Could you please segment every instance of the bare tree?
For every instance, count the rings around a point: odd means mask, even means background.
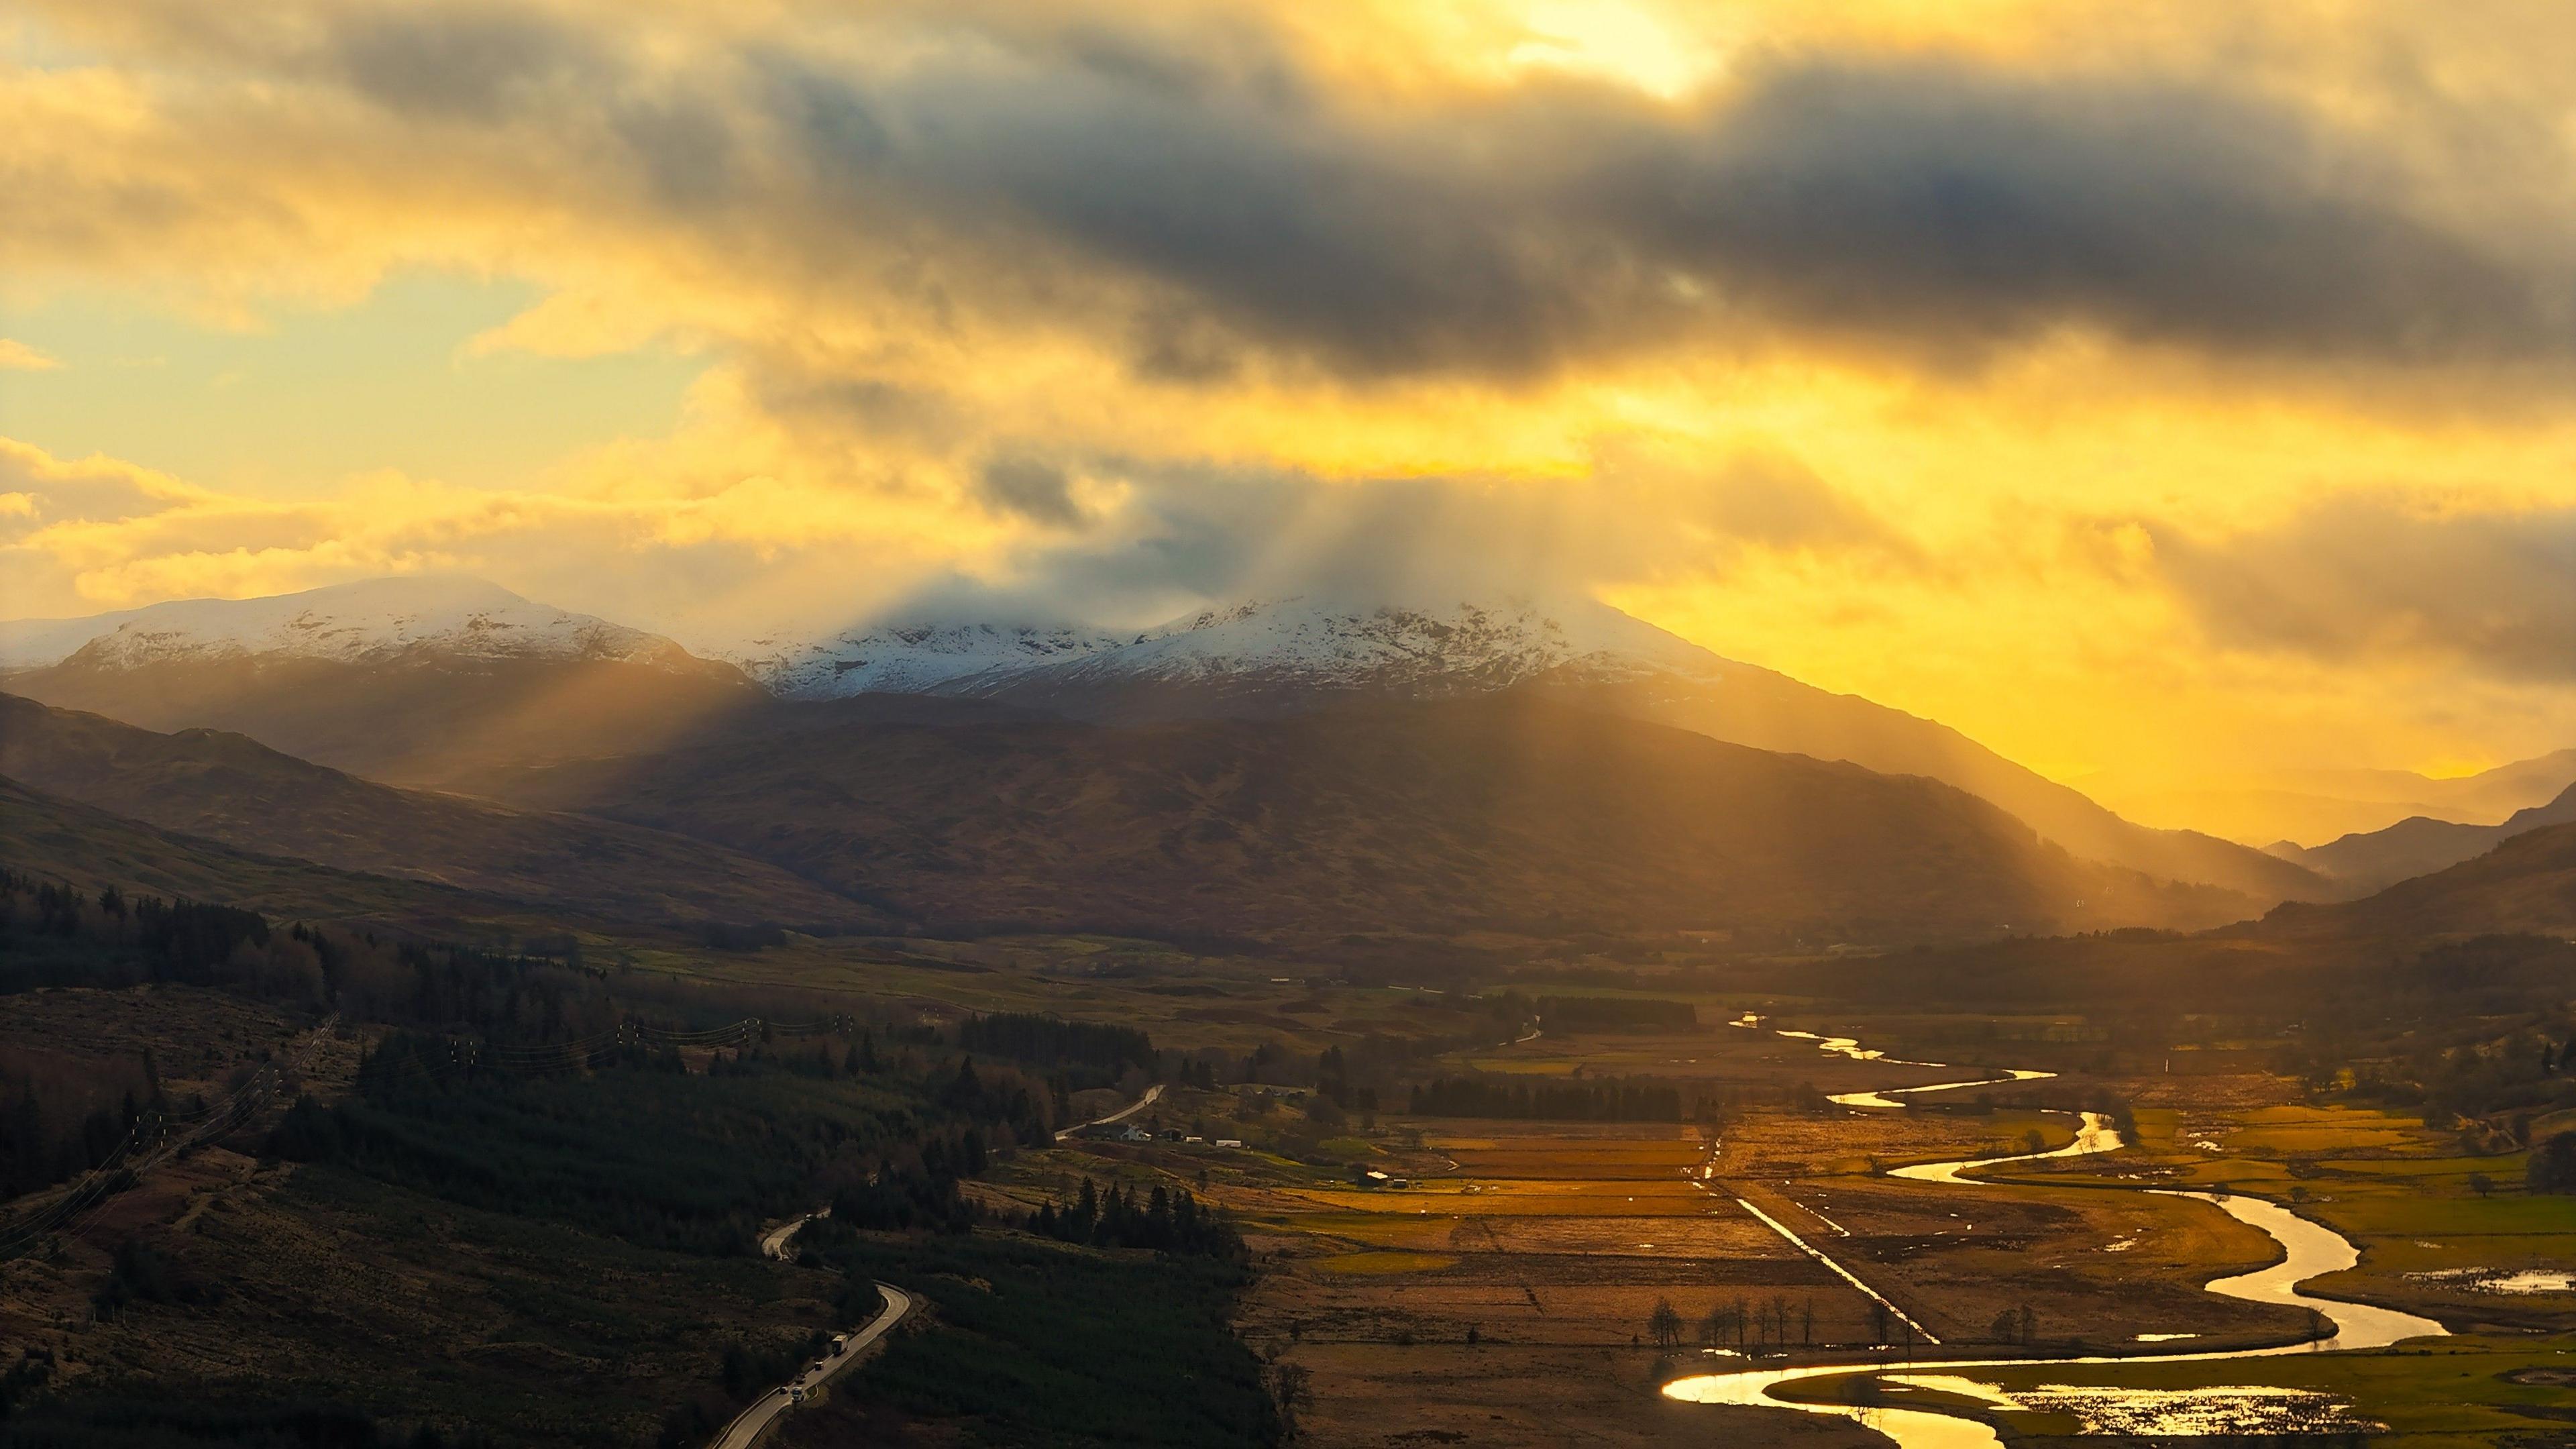
[[[1300,1437],[1299,1413],[1311,1404],[1311,1373],[1304,1365],[1274,1357],[1267,1366],[1264,1377],[1281,1427],[1283,1441],[1295,1441]]]
[[[1649,1318],[1649,1330],[1660,1348],[1669,1349],[1679,1346],[1683,1323],[1680,1316],[1668,1300],[1658,1299]]]

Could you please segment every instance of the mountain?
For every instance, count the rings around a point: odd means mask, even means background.
[[[1934,722],[1718,656],[1631,616],[1589,600],[1375,604],[1298,597],[1202,612],[1119,642],[1092,635],[1027,630],[953,631],[925,626],[852,635],[745,664],[777,690],[811,696],[845,696],[879,688],[916,688],[1105,723],[1276,717],[1351,698],[1438,698],[1516,688],[1543,692],[1561,702],[1663,723],[1752,748],[1849,761],[1881,773],[1927,775],[1995,803],[2075,854],[2169,879],[2218,885],[2266,901],[2333,896],[2336,888],[2304,866],[2201,833],[2145,829]]]
[[[984,623],[925,623],[849,630],[816,641],[760,636],[727,652],[729,659],[780,697],[811,700],[844,698],[865,693],[923,694],[936,692],[965,678],[1071,661],[1121,646],[1125,638],[1070,626]]]
[[[419,929],[456,931],[460,923],[506,915],[509,904],[448,887],[339,870],[292,858],[256,854],[150,825],[35,790],[0,775],[0,864],[43,880],[66,881],[87,892],[110,884],[131,892],[226,903],[293,917],[396,922]]]
[[[697,658],[662,636],[529,601],[476,579],[404,577],[375,580],[266,599],[172,603],[86,619],[0,623],[0,658],[19,666],[4,681],[15,694],[157,730],[207,728],[239,732],[299,758],[401,784],[441,784],[471,769],[650,748],[770,707],[769,695],[731,665]]]
[[[207,730],[164,734],[0,694],[0,774],[38,791],[247,852],[329,863],[332,867],[444,884],[507,899],[636,921],[866,925],[879,919],[865,907],[770,865],[700,842],[608,820],[526,812],[369,782],[276,752],[245,737]]]
[[[291,594],[239,600],[183,600],[79,619],[16,620],[0,623],[0,668],[19,669],[59,664],[77,658],[96,665],[130,668],[182,660],[280,656],[358,663],[424,652],[471,659],[583,658],[683,665],[691,662],[677,644],[642,630],[540,604],[478,579],[441,575],[384,577]]]
[[[2545,803],[2576,782],[2576,750],[2561,750],[2467,776],[2439,778],[2398,770],[2276,770],[2179,786],[2134,780],[2111,771],[2081,782],[2089,794],[2134,820],[2165,826],[2187,825],[2238,840],[2330,841],[2345,835],[2372,833],[2413,817],[2472,825],[2498,825],[2517,811]]]
[[[471,579],[391,579],[266,600],[173,604],[92,619],[0,625],[0,657],[51,661],[6,676],[11,691],[161,730],[202,727],[237,731],[292,755],[392,783],[461,790],[513,768],[832,727],[861,701],[908,697],[1109,723],[1280,718],[1356,700],[1429,700],[1513,691],[1687,729],[1727,742],[1938,779],[1995,803],[2075,854],[2166,879],[2217,885],[2260,902],[2334,896],[2336,887],[2302,865],[2202,835],[2145,829],[1933,722],[1723,658],[1612,608],[1585,599],[1371,602],[1300,596],[1208,610],[1129,636],[1061,626],[935,623],[847,632],[805,644],[773,637],[734,649],[730,662],[699,658],[666,639],[531,602]]]
[[[2477,825],[2414,817],[2374,832],[2351,834],[2316,848],[2302,848],[2282,841],[2272,851],[2364,891],[2376,891],[2399,881],[2436,872],[2489,851],[2510,838],[2548,826],[2576,822],[2576,786],[2570,786],[2545,805],[2519,810],[2501,825]]]
[[[2262,935],[2346,939],[2420,938],[2520,934],[2576,938],[2576,823],[2543,826],[2511,836],[2483,854],[2429,874],[2403,880],[2363,899],[2327,905],[2284,903],[2251,929]]]
[[[1705,673],[1723,660],[1616,609],[1581,600],[1390,604],[1293,597],[1205,610],[1130,637],[1039,626],[925,625],[873,629],[739,662],[779,693],[793,697],[840,697],[885,689],[1003,700],[1052,713],[1107,722],[1277,714],[1335,696],[1372,695],[1420,698],[1493,691],[1568,669],[1625,678],[1643,672]]]
[[[1905,942],[2126,924],[2209,925],[2248,913],[2245,896],[2160,882],[2069,856],[1993,806],[1937,782],[1729,745],[1687,732],[1513,694],[1438,701],[1353,701],[1267,720],[1205,719],[1110,727],[1042,718],[931,725],[885,723],[520,771],[495,787],[542,808],[585,811],[722,843],[941,928],[1248,936],[1315,947],[1354,933],[1715,929],[1756,945]]]

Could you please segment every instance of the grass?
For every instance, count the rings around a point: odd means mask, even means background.
[[[2512,1433],[2564,1428],[2568,1389],[2564,1383],[2518,1382],[2515,1376],[2576,1369],[2576,1337],[2560,1336],[2540,1341],[2472,1336],[2382,1353],[2297,1355],[2209,1364],[2126,1365],[2114,1370],[2078,1366],[2000,1370],[1976,1376],[2001,1383],[2007,1391],[2047,1383],[2185,1389],[2217,1384],[2260,1384],[2321,1391],[2349,1401],[2364,1415],[2388,1424],[2391,1433],[2373,1442],[2410,1446],[2493,1445]],[[2005,1414],[2005,1423],[2020,1424],[2025,1416]]]
[[[1376,1276],[1427,1273],[1454,1267],[1460,1260],[1453,1255],[1399,1251],[1365,1251],[1335,1255],[1317,1260],[1313,1265],[1318,1272],[1346,1276]]]

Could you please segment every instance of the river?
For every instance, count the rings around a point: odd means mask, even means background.
[[[1958,1359],[1889,1365],[1877,1372],[1889,1375],[1957,1374],[2010,1366],[2237,1360],[2300,1352],[2373,1349],[2408,1339],[2446,1333],[2436,1321],[2397,1311],[2312,1297],[2296,1287],[2310,1278],[2354,1266],[2359,1250],[2339,1233],[2266,1200],[2242,1196],[2143,1188],[2127,1189],[2206,1202],[2275,1239],[2285,1256],[2274,1266],[2210,1282],[2207,1291],[2235,1298],[2311,1308],[2334,1326],[2326,1338],[2257,1349],[2142,1355],[2007,1359]],[[1690,1402],[1762,1407],[1847,1417],[1881,1433],[1904,1449],[2000,1449],[2002,1440],[1982,1421],[1924,1409],[1796,1403],[1771,1396],[1773,1387],[1797,1380],[1866,1371],[1870,1366],[1848,1363],[1689,1376],[1664,1385],[1665,1395]],[[2075,1141],[2052,1151],[1917,1165],[1890,1174],[1905,1179],[1962,1187],[1993,1186],[1962,1175],[1969,1170],[2010,1162],[2102,1153],[2124,1145],[2116,1129],[2101,1115],[2083,1112]],[[1831,1100],[1864,1109],[1902,1107],[1895,1097],[2046,1078],[2051,1073],[2008,1068],[2005,1074],[1874,1093],[1846,1093]],[[1856,1039],[1779,1031],[1785,1037],[1816,1041],[1820,1049],[1860,1060],[1894,1061],[1859,1047]],[[1940,1387],[1976,1392],[1974,1383],[1946,1383]],[[1933,1068],[1941,1063],[1902,1063]]]

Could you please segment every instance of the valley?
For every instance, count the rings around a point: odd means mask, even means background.
[[[742,682],[622,743],[415,728],[374,779],[237,735],[0,698],[9,880],[0,1037],[23,1189],[1,1215],[0,1316],[26,1344],[7,1391],[29,1433],[250,1435],[321,1404],[351,1446],[437,1434],[468,1444],[711,1443],[749,1402],[777,1405],[765,1443],[1567,1443],[1873,1444],[1932,1421],[2035,1446],[2218,1409],[2280,1427],[2306,1412],[2402,1446],[2547,1431],[2528,1377],[2575,1341],[2576,1178],[2576,1080],[2569,830],[2540,816],[2490,853],[2358,899],[2241,869],[2186,836],[2037,830],[1970,788],[1721,738],[1560,648],[1496,687],[1330,692],[1293,708],[1185,705],[1166,672],[1117,711],[1039,712],[1018,684],[781,700]],[[454,709],[488,715],[618,674],[603,721],[660,691],[669,651],[382,658],[329,630],[330,658],[224,656],[225,670],[310,671],[309,708],[416,696],[424,667],[465,671]],[[2206,1194],[2283,1208],[2359,1250],[2302,1291],[2438,1322],[2436,1341],[2317,1353],[2310,1309],[2210,1290],[2276,1260],[2276,1239]],[[867,1357],[796,1402],[766,1394],[871,1305],[882,1282],[914,1303]],[[191,1148],[133,1174],[117,1152],[250,1082],[262,1089]],[[118,1418],[138,1390],[207,1403],[216,1420]],[[2067,849],[2067,837],[2162,862],[2162,875]],[[167,683],[193,656],[175,645],[132,667]],[[225,719],[292,733],[253,693]],[[823,1205],[778,1259],[759,1245]]]

